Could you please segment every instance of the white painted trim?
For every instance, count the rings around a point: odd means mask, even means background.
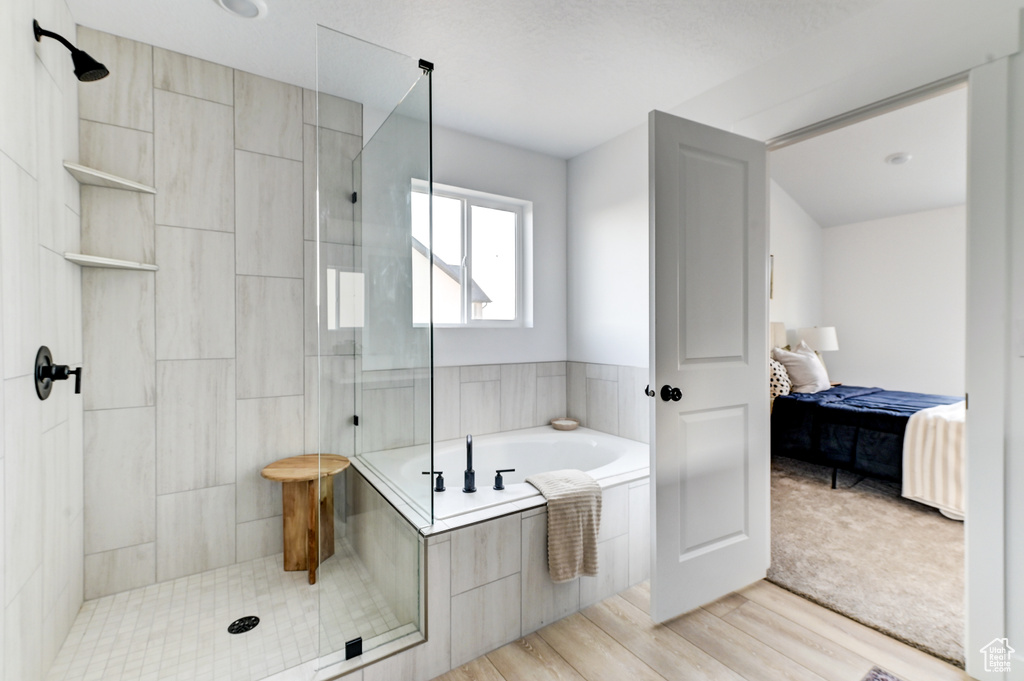
[[[1009,278],[1008,255],[1008,229],[1009,181],[1008,58],[1004,58],[972,69],[969,76],[967,241],[967,298],[966,385],[968,394],[965,547],[965,655],[968,674],[985,681],[1004,679],[1004,675],[984,672],[980,650],[989,640],[1006,635],[1005,464],[1005,435],[1007,414],[1008,306]]]

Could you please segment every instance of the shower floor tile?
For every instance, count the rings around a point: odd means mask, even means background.
[[[336,553],[319,567],[317,585],[307,585],[307,572],[286,572],[282,570],[283,556],[278,554],[85,602],[47,676],[47,681],[154,681],[172,679],[195,681],[255,681],[343,648],[345,641],[362,636],[365,650],[372,646],[370,640],[385,641],[405,623],[399,622],[344,539],[336,540]],[[232,635],[226,629],[235,619],[254,615],[260,618],[259,626],[245,633]]]

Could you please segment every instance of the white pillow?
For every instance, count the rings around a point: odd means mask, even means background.
[[[824,366],[815,352],[802,340],[792,353],[777,347],[773,351],[773,357],[785,366],[788,375],[792,383],[792,393],[816,393],[830,388],[830,382]]]

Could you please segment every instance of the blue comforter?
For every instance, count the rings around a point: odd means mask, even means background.
[[[912,414],[926,408],[958,402],[961,397],[904,392],[853,386],[836,386],[829,390],[811,394],[793,394],[775,398],[771,419],[772,453],[830,466],[852,470],[861,474],[901,482],[903,439],[907,422]]]

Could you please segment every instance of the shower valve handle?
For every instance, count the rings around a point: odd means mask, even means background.
[[[504,489],[503,479],[502,474],[509,472],[514,472],[516,469],[497,469],[493,489],[499,491]]]
[[[442,492],[446,490],[443,475],[443,471],[433,471],[433,474],[436,474],[436,481],[433,490],[435,492]],[[423,471],[422,474],[428,475],[432,475],[431,471]]]

